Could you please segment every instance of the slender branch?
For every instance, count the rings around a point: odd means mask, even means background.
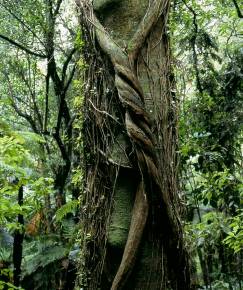
[[[39,134],[39,131],[36,126],[35,122],[31,116],[26,113],[22,112],[14,102],[13,100],[12,102],[12,106],[16,112],[19,116],[24,118],[31,126],[31,127],[34,132],[34,133]]]
[[[53,16],[53,4],[52,0],[47,0],[47,10],[50,15]]]
[[[58,0],[56,6],[54,13],[54,17],[56,17],[58,15],[62,1],[63,0]]]
[[[62,78],[61,78],[64,83],[64,81],[66,76],[66,72],[69,64],[72,59],[72,57],[76,51],[76,48],[73,48],[69,54],[66,60],[63,65],[62,74]]]
[[[48,59],[48,63],[47,74],[50,74],[50,76],[52,80],[53,81],[55,94],[60,97],[62,89],[63,89],[63,83],[59,76],[57,71],[57,67],[55,59],[53,53]]]
[[[15,111],[19,116],[24,118],[30,125],[32,129],[35,133],[39,134],[39,131],[35,123],[35,122],[31,116],[26,113],[20,110],[14,101],[14,94],[10,80],[8,75],[6,73],[6,78],[8,82],[9,87],[9,91],[10,91],[12,97],[11,100],[12,101],[11,104]]]
[[[21,44],[9,38],[8,37],[1,34],[0,33],[0,38],[6,41],[12,45],[19,48],[20,49],[26,52],[27,53],[40,58],[46,58],[46,55],[35,52],[27,48]]]
[[[65,98],[65,94],[62,94],[61,97],[59,107],[58,115],[57,119],[56,132],[59,133],[61,126],[62,117],[64,117],[65,123],[67,128],[71,118],[70,115],[69,111]]]
[[[67,132],[67,135],[70,129],[72,130],[72,127],[73,123],[75,120],[77,116],[75,113],[70,119],[70,120],[65,129],[65,135]]]
[[[49,105],[49,90],[50,76],[51,75],[47,74],[46,79],[46,85],[45,100],[45,108],[44,123],[43,129],[45,133],[47,130],[48,117]]]
[[[64,88],[64,93],[65,95],[71,83],[75,73],[76,69],[76,65],[75,64],[71,72],[68,80]]]
[[[196,43],[198,31],[197,16],[197,15],[193,8],[186,3],[187,2],[183,0],[183,2],[189,11],[192,13],[193,17],[193,23],[194,29],[193,34],[191,40],[193,55],[193,65],[195,70],[196,78],[196,86],[200,94],[204,93],[203,92],[202,84],[201,84],[199,71],[198,66],[198,56],[196,50]]]
[[[88,100],[94,109],[96,111],[100,113],[108,116],[115,121],[115,122],[120,124],[117,119],[106,111],[102,110],[99,110],[93,103],[89,98]]]
[[[70,160],[64,145],[62,141],[59,133],[58,128],[56,128],[56,130],[53,134],[53,136],[56,141],[61,153],[62,157],[65,162],[70,162]]]
[[[44,43],[38,36],[29,26],[29,25],[26,24],[19,16],[14,13],[13,12],[13,11],[1,3],[0,4],[9,14],[13,16],[13,18],[15,18],[19,23],[23,25],[23,27],[24,27],[33,34],[33,36],[37,38],[42,45],[44,45]]]
[[[40,113],[40,111],[38,105],[36,101],[35,92],[36,91],[32,90],[30,81],[27,80],[25,74],[25,73],[22,68],[20,68],[19,73],[22,78],[23,81],[27,87],[29,91],[31,99],[33,103],[33,110],[37,117],[39,124],[40,128],[43,128],[43,124],[42,117]],[[30,106],[31,105],[26,103],[25,102],[26,106]],[[29,74],[29,79],[31,79],[30,75]],[[20,101],[23,102],[22,98]],[[16,99],[18,99],[17,96]],[[29,58],[28,61],[29,63]]]
[[[241,18],[243,18],[243,15],[238,4],[236,0],[232,0],[233,3],[236,9],[238,17]]]
[[[76,36],[76,32],[71,28],[67,25],[67,21],[64,19],[63,19],[62,15],[59,15],[59,17],[61,21],[63,27],[67,29],[71,36],[75,37]]]
[[[53,136],[56,141],[61,153],[63,159],[66,163],[66,164],[70,163],[70,160],[68,154],[69,149],[66,149],[66,147],[65,142],[63,142],[60,136],[60,132],[62,120],[62,118],[64,118],[66,126],[69,124],[70,120],[70,115],[69,110],[67,104],[65,100],[66,92],[64,86],[64,82],[58,75],[56,62],[53,54],[54,48],[53,46],[50,49],[51,54],[48,58],[48,64],[47,73],[50,77],[52,81],[53,82],[55,95],[57,96],[59,104],[59,108],[58,112],[57,123]],[[70,137],[71,139],[72,128],[68,130],[68,137]],[[66,86],[66,90],[68,89],[69,83]],[[72,76],[71,76],[69,80],[70,80],[71,83]],[[53,41],[51,44],[53,45]]]

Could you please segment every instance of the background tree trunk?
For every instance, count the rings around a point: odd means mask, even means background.
[[[13,274],[14,286],[18,287],[20,285],[21,273],[22,251],[23,253],[23,239],[24,237],[23,228],[21,228],[16,230],[14,234],[13,253],[13,263],[14,269]],[[20,185],[18,192],[18,204],[19,206],[23,206],[23,199],[24,201],[23,192],[23,185]],[[22,214],[18,214],[18,218],[17,220],[19,224],[19,228],[20,227],[24,225],[24,218]]]
[[[86,0],[78,3],[81,9],[81,20],[86,41],[84,56],[89,66],[86,73],[84,133],[86,140],[84,148],[86,179],[86,193],[83,210],[84,234],[83,244],[84,250],[84,267],[81,272],[86,271],[87,275],[80,283],[88,289],[155,289],[192,289],[190,283],[190,270],[186,251],[183,243],[182,230],[178,215],[179,207],[177,193],[177,162],[176,158],[177,136],[177,106],[173,90],[173,76],[170,65],[170,52],[166,26],[170,4],[166,1],[112,0],[114,1],[94,1],[92,8]]]

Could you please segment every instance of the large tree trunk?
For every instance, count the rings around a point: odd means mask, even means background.
[[[86,175],[86,191],[83,212],[84,231],[83,250],[83,278],[81,282],[85,289],[138,289],[190,289],[190,274],[187,255],[183,242],[182,230],[178,213],[176,168],[177,164],[175,152],[177,143],[176,126],[176,101],[173,95],[173,77],[170,66],[170,55],[168,39],[166,32],[169,4],[166,0],[143,1],[137,0],[95,0],[92,7],[88,1],[77,2],[80,7],[85,41],[84,54],[88,67],[85,77],[85,111],[84,120]]]

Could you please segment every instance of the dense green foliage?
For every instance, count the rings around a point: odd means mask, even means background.
[[[24,233],[23,250],[21,265],[21,286],[25,289],[73,289],[79,249],[78,232],[82,227],[77,223],[79,201],[82,197],[82,107],[83,103],[81,74],[86,67],[79,55],[82,45],[82,37],[78,29],[78,20],[74,1],[68,0],[23,0],[0,0],[0,54],[1,58],[0,69],[0,289],[21,289],[13,285],[13,249],[16,233]],[[243,222],[242,201],[243,194],[242,179],[242,106],[243,102],[242,83],[243,52],[240,42],[240,31],[242,27],[242,7],[235,0],[207,1],[183,1],[173,1],[170,25],[170,31],[177,84],[177,94],[180,101],[179,128],[179,139],[181,199],[185,206],[185,230],[188,247],[194,259],[195,275],[195,283],[203,289],[242,289]],[[18,201],[19,188],[23,186],[24,202],[21,206]],[[23,216],[24,226],[18,222],[18,216]]]
[[[233,1],[224,2],[224,7],[219,3],[192,1],[191,3],[184,1],[175,5],[174,20],[178,25],[174,30],[174,47],[179,65],[177,70],[179,94],[182,98],[180,116],[180,138],[182,195],[186,202],[187,208],[186,230],[189,246],[197,262],[198,284],[211,289],[241,289],[242,277],[241,273],[242,245],[243,228],[241,219],[242,215],[242,149],[241,145],[242,131],[242,106],[243,102],[242,87],[243,89],[242,74],[243,55],[239,40],[239,34],[241,27],[241,20],[238,16]],[[179,31],[184,31],[183,35]]]
[[[74,151],[76,147],[73,139],[76,110],[73,104],[74,94],[72,84],[76,69],[77,58],[75,54],[80,44],[80,37],[76,39],[77,21],[74,4],[70,1],[4,1],[0,2],[0,11],[2,22],[0,33],[0,51],[2,61],[0,65],[0,164],[0,182],[1,186],[0,205],[0,253],[1,287],[6,283],[13,283],[14,277],[13,247],[16,242],[16,233],[24,233],[21,279],[23,288],[30,289],[56,289],[70,278],[68,272],[74,271],[73,262],[77,251],[74,247],[77,228],[76,224],[78,203],[77,199],[78,193],[77,183],[72,183],[71,171],[75,169],[74,163],[76,159]],[[18,193],[21,186],[24,191],[23,205],[18,204]],[[23,216],[24,225],[20,225],[17,221],[17,216]],[[76,279],[72,278],[71,285]],[[65,10],[68,5],[70,10]],[[68,258],[72,253],[72,258]]]

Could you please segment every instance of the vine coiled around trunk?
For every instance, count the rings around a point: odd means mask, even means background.
[[[182,238],[181,226],[178,216],[173,212],[168,193],[162,191],[162,178],[158,168],[158,160],[155,147],[155,137],[152,131],[152,122],[148,113],[145,107],[144,94],[136,74],[135,65],[139,52],[150,32],[161,16],[169,6],[169,1],[165,0],[154,0],[152,4],[149,6],[146,14],[128,45],[127,50],[122,49],[105,29],[93,11],[92,6],[86,1],[82,1],[78,3],[82,11],[86,11],[87,21],[93,28],[93,32],[102,50],[110,59],[115,71],[115,84],[121,105],[125,108],[125,128],[136,153],[137,169],[140,174],[140,181],[136,193],[131,222],[127,240],[124,250],[121,262],[111,286],[111,290],[123,289],[125,284],[131,273],[133,268],[148,216],[149,210],[153,205],[154,194],[161,200],[161,207],[164,211],[163,217],[165,218],[164,224],[170,229],[170,233],[172,246],[176,251],[184,252],[181,242]]]

